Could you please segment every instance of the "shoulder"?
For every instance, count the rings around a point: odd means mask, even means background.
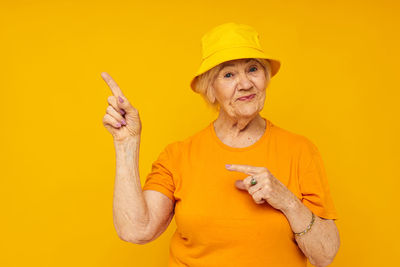
[[[318,153],[318,148],[310,138],[304,135],[299,133],[295,133],[294,131],[288,130],[273,123],[271,123],[272,138],[277,142],[278,142],[283,146],[285,146],[293,152],[297,154],[307,153],[310,154]]]
[[[205,126],[207,127],[204,127],[190,135],[182,139],[173,141],[166,145],[165,150],[166,150],[172,155],[178,156],[179,155],[188,151],[189,150],[193,149],[193,146],[202,142],[206,137],[209,125]]]

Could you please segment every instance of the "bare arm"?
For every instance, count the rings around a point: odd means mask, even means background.
[[[172,218],[174,205],[173,201],[158,191],[149,190],[143,193],[140,180],[139,171],[139,153],[140,143],[141,123],[138,110],[132,106],[117,84],[108,73],[104,72],[101,75],[104,80],[112,91],[113,95],[107,98],[109,105],[103,118],[103,123],[105,127],[113,136],[116,155],[116,172],[113,203],[113,219],[115,228],[119,237],[126,241],[138,244],[144,244],[156,238],[166,229]]]
[[[113,208],[113,215],[114,225],[119,237],[126,241],[136,243],[143,243],[147,241],[149,224],[150,222],[149,210],[142,191],[139,173],[139,159],[140,137],[136,138],[130,138],[123,142],[114,141],[114,143],[116,154],[116,173],[114,189]]]
[[[174,202],[162,193],[152,190],[142,190],[138,168],[139,151],[140,141],[135,139],[120,143],[114,142],[116,150],[116,160],[117,160],[114,196],[114,224],[120,238],[126,241],[137,244],[145,244],[156,239],[166,230],[172,219],[174,214]]]
[[[320,267],[329,265],[333,260],[340,246],[340,238],[338,230],[333,220],[321,218],[319,216],[315,216],[315,221],[311,229],[305,234],[301,236],[295,236],[296,242],[302,251],[309,260],[312,265]],[[300,199],[293,195],[293,202],[288,208],[282,211],[287,218],[291,226],[293,232],[301,232],[308,226],[311,221],[312,214],[308,207],[303,204]]]
[[[168,227],[174,215],[174,201],[169,198],[165,195],[160,192],[153,190],[146,190],[143,191],[145,199],[148,204],[150,213],[150,223],[148,232],[149,232],[148,242],[152,241],[159,237]]]

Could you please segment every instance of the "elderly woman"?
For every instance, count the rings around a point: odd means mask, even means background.
[[[154,240],[164,232],[175,214],[177,227],[170,244],[169,266],[306,266],[307,258],[314,266],[326,266],[332,262],[340,245],[339,233],[333,220],[338,218],[330,192],[321,154],[315,145],[307,138],[284,129],[259,115],[265,103],[267,85],[280,68],[280,62],[266,55],[260,46],[257,32],[250,26],[234,23],[226,23],[216,27],[202,37],[203,60],[200,68],[191,82],[191,88],[202,95],[207,102],[218,111],[218,118],[190,137],[167,145],[153,164],[142,189],[139,174],[139,149],[141,133],[141,124],[138,111],[133,107],[117,85],[107,73],[103,72],[102,76],[114,94],[108,98],[109,105],[102,123],[113,136],[116,153],[116,173],[113,209],[115,227],[120,239],[137,244],[145,244]]]

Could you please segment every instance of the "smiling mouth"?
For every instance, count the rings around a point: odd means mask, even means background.
[[[238,100],[242,101],[246,100],[250,100],[250,99],[254,98],[255,94],[251,94],[251,95],[244,96],[237,99]]]

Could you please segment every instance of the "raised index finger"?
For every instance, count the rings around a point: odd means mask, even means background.
[[[110,88],[114,96],[123,96],[124,98],[124,95],[118,85],[107,72],[102,72],[101,75],[103,79],[107,84]]]
[[[237,171],[245,173],[249,175],[253,175],[258,173],[262,171],[262,167],[261,167],[252,166],[248,165],[232,164],[228,167],[227,165],[227,168],[228,170]]]

